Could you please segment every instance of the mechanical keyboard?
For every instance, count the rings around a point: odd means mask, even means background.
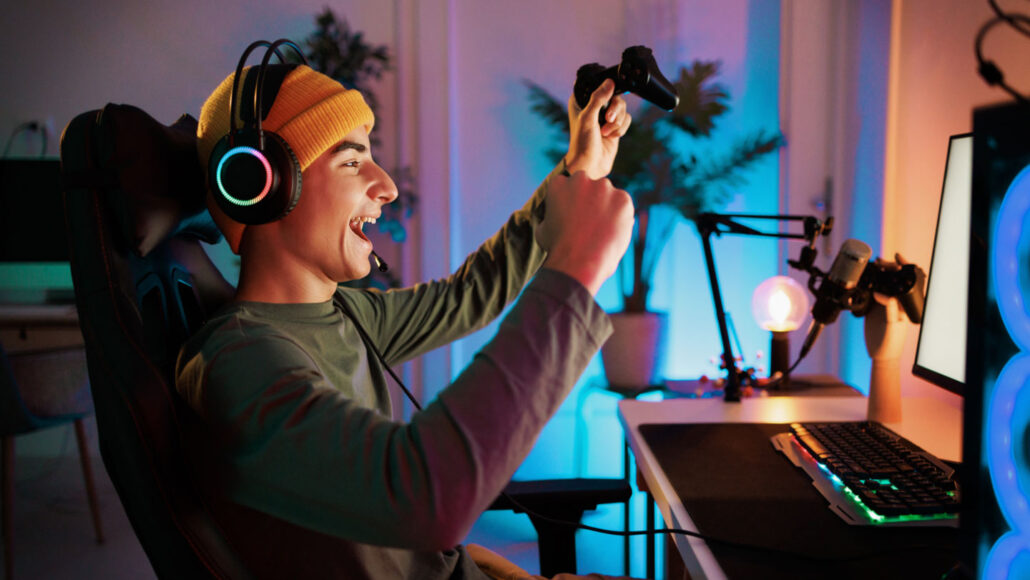
[[[810,475],[815,486],[831,504],[831,508],[848,523],[860,525],[956,525],[961,496],[955,470],[924,450],[879,423],[865,421],[838,423],[792,423],[789,431],[772,437],[773,446]]]

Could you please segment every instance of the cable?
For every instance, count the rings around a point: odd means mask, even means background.
[[[624,531],[604,529],[577,522],[573,522],[550,517],[535,512],[506,495],[509,500],[522,511],[549,522],[604,534],[618,536],[631,536],[658,534],[662,533],[683,535],[700,539],[708,543],[720,544],[734,548],[765,553],[770,555],[785,556],[797,559],[818,562],[846,562],[878,557],[901,551],[924,550],[951,550],[952,546],[929,544],[922,544],[903,546],[896,546],[889,549],[851,556],[824,557],[787,550],[721,538],[679,528],[669,528],[658,530],[646,530]]]
[[[1029,103],[1030,99],[1005,82],[1004,75],[999,67],[992,61],[985,58],[983,54],[983,44],[988,32],[1000,23],[1005,23],[1023,35],[1030,37],[1030,17],[1022,14],[1004,12],[998,5],[996,0],[988,0],[988,3],[996,15],[981,26],[976,36],[974,45],[976,58],[978,62],[978,73],[989,86],[997,86],[1008,93],[1021,103]]]
[[[381,364],[400,387],[414,406],[416,410],[421,411],[423,409],[420,403],[404,384],[402,380],[398,377],[374,343],[347,304],[341,298],[338,302],[342,307],[346,315],[351,319],[366,345],[370,348]]]
[[[869,559],[901,551],[924,550],[942,550],[951,548],[943,545],[927,545],[897,546],[889,549],[852,556],[842,557],[822,557],[771,547],[734,541],[703,534],[693,531],[676,528],[671,528],[656,530],[639,530],[623,531],[600,528],[581,523],[546,516],[524,505],[502,490],[501,495],[519,509],[528,515],[551,523],[604,534],[626,537],[630,536],[661,534],[678,534],[697,538],[709,543],[721,544],[730,547],[773,555],[824,563],[838,563]],[[417,410],[422,411],[422,406],[392,369],[344,300],[337,301],[347,316],[354,324],[366,345],[400,387]],[[786,372],[785,377],[794,369],[803,357],[799,357],[792,367]]]
[[[1016,14],[1015,17],[1011,14],[1006,12],[998,5],[997,0],[988,0],[988,4],[999,18],[1007,22],[1011,26],[1021,33],[1029,37],[1030,37],[1030,26],[1026,27],[1021,26],[1019,20],[1021,15]]]
[[[42,157],[46,154],[48,143],[48,131],[45,125],[36,120],[32,120],[17,125],[12,131],[5,145],[2,156],[3,158],[7,157],[16,137],[23,131],[39,132],[41,136],[41,148],[39,156]]]
[[[803,359],[806,357],[802,353],[795,361],[785,372],[775,379],[773,379],[761,386],[766,389],[777,386],[780,383],[789,378],[792,373]]]

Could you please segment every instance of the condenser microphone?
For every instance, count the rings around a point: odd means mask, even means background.
[[[861,240],[849,239],[843,243],[828,273],[815,293],[816,299],[811,312],[813,319],[807,336],[801,348],[799,358],[803,358],[811,348],[824,326],[835,321],[842,309],[849,307],[852,291],[857,285],[870,259],[873,250]]]
[[[377,268],[380,272],[384,273],[388,271],[388,267],[387,263],[383,260],[381,258],[375,251],[371,251],[371,255],[376,264]]]

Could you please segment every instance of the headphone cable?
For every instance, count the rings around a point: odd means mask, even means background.
[[[500,494],[520,510],[531,516],[551,523],[604,534],[625,537],[662,534],[677,534],[697,538],[709,543],[715,543],[734,548],[817,562],[848,562],[878,557],[900,551],[951,549],[943,545],[923,544],[893,547],[888,549],[851,556],[835,557],[823,557],[787,550],[715,537],[694,531],[676,528],[670,528],[651,530],[629,530],[623,531],[600,528],[577,522],[555,518],[539,513],[511,497],[508,493],[502,490]],[[423,407],[393,370],[357,319],[344,299],[340,298],[335,302],[341,305],[344,312],[354,324],[366,345],[410,400],[416,410],[421,411]],[[799,358],[792,367],[797,366]]]

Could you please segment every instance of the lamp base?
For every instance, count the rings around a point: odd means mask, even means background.
[[[772,388],[777,389],[786,388],[790,386],[790,377],[785,375],[790,367],[790,355],[789,332],[785,331],[773,331],[770,347],[770,366],[769,375],[774,376],[777,372],[785,376]]]

